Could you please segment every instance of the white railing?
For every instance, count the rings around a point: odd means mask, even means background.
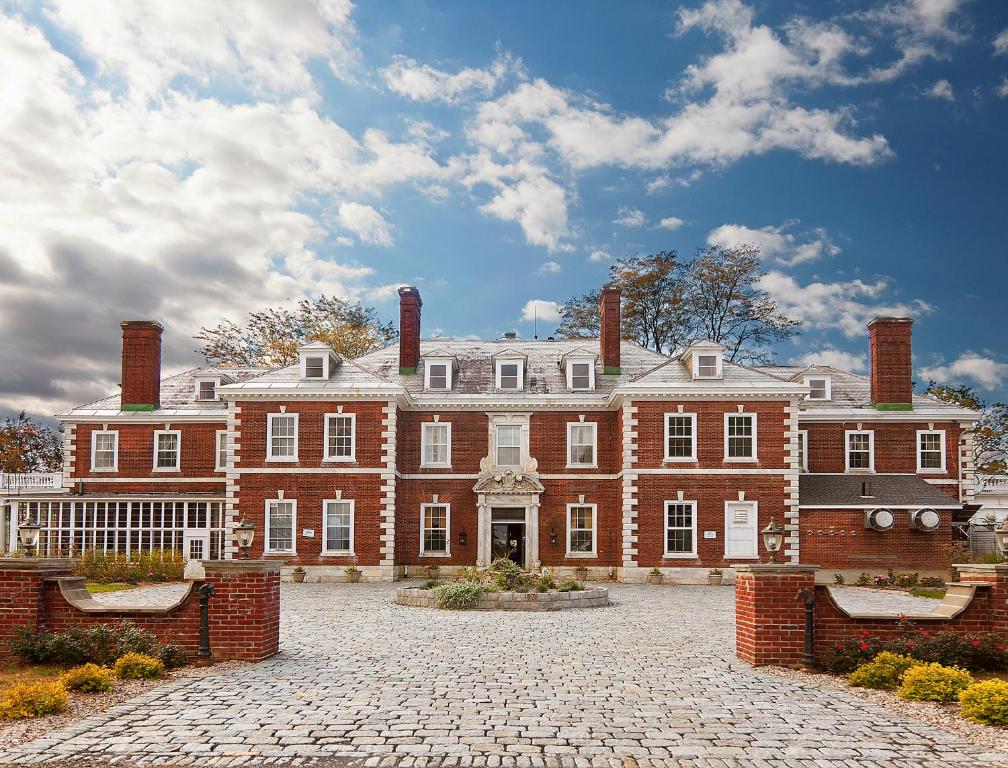
[[[1008,494],[1008,475],[976,475],[976,491],[979,493],[987,492],[988,493],[1003,493]]]
[[[63,477],[62,473],[0,473],[0,492],[21,492],[44,491],[55,491],[62,490]]]

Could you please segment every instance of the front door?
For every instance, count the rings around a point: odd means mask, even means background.
[[[492,559],[507,558],[524,567],[525,549],[525,524],[518,522],[492,523],[491,532],[491,553]]]
[[[725,558],[757,558],[757,510],[755,502],[731,502],[726,505],[726,511]]]

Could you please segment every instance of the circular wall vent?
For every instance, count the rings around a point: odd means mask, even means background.
[[[893,526],[895,519],[893,512],[885,508],[877,508],[867,512],[865,522],[866,527],[878,531],[887,531]]]
[[[924,508],[913,512],[910,517],[911,527],[918,530],[930,532],[936,530],[940,524],[940,516],[936,510],[928,508]]]

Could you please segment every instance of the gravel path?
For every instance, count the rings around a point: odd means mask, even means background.
[[[839,605],[846,610],[854,612],[889,613],[896,615],[900,613],[929,613],[942,601],[915,596],[901,590],[883,590],[852,586],[830,587],[833,595]]]

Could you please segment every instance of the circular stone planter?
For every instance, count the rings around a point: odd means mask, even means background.
[[[583,590],[567,592],[552,591],[543,593],[535,592],[522,593],[512,592],[496,592],[483,594],[474,610],[547,611],[605,606],[609,604],[608,590],[604,588],[592,588]],[[434,590],[425,590],[417,588],[404,588],[397,591],[395,601],[399,605],[414,607],[439,608]]]

